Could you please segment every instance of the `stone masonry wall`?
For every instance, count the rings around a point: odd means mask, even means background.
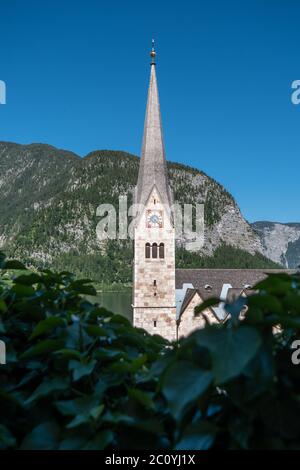
[[[209,309],[204,310],[200,315],[196,316],[194,314],[194,308],[198,305],[202,303],[202,299],[200,298],[199,294],[196,293],[181,316],[179,325],[178,330],[178,338],[180,338],[188,335],[198,329],[203,329],[206,325],[205,316],[210,324],[217,323],[219,322]]]
[[[159,309],[151,308],[136,308],[134,316],[134,326],[145,329],[148,333],[153,334],[158,334],[163,337],[171,341],[176,341],[176,309],[164,308],[157,308]]]
[[[143,328],[152,333],[160,334],[168,339],[176,339],[176,316],[175,293],[175,233],[167,212],[161,203],[160,198],[155,188],[141,216],[135,229],[134,252],[133,308],[134,325]],[[158,258],[154,259],[145,257],[145,243],[153,244],[155,241],[158,245],[164,243],[165,251],[165,255],[163,259]],[[148,228],[146,222],[146,216],[147,210],[163,211],[163,228]],[[154,321],[156,321],[156,327],[154,327]]]

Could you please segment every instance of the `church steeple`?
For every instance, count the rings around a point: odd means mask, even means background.
[[[150,83],[144,128],[144,133],[138,180],[135,196],[135,202],[140,204],[134,226],[133,301],[133,315],[134,325],[144,329],[153,334],[159,334],[170,340],[176,340],[175,267],[175,230],[171,196],[165,154],[159,101],[156,77],[156,51],[152,42]]]
[[[162,199],[162,203],[169,207],[172,205],[172,199],[166,162],[160,108],[156,74],[156,53],[153,40],[152,42],[151,59],[150,81],[144,128],[144,132],[140,165],[139,170],[138,181],[136,191],[136,202],[145,205],[153,188],[155,185]]]

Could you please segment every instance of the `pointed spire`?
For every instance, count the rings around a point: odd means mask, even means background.
[[[150,54],[151,60],[151,65],[155,65],[155,59],[156,55],[155,48],[155,42],[153,38],[152,41],[152,49]]]
[[[144,205],[147,201],[154,186],[158,189],[162,199],[162,203],[170,207],[172,205],[172,201],[165,155],[159,99],[156,75],[156,68],[155,63],[156,53],[154,47],[154,40],[152,40],[151,61],[150,83],[148,93],[148,97],[145,120],[143,141],[136,194],[136,202]]]

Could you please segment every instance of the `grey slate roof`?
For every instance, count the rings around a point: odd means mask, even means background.
[[[210,308],[212,312],[219,321],[224,321],[228,315],[224,309],[225,303],[231,303],[244,292],[247,296],[254,293],[253,286],[257,283],[265,278],[267,274],[278,273],[284,273],[293,274],[297,270],[275,269],[181,269],[176,269],[176,291],[182,288],[185,283],[194,286],[187,288],[178,312],[177,319],[180,320],[181,316],[197,291],[203,300],[214,297],[222,299],[218,305]]]
[[[234,293],[236,294],[239,289],[240,293],[246,286],[253,286],[258,282],[262,280],[270,273],[286,273],[291,274],[296,272],[295,270],[277,269],[176,269],[176,289],[180,289],[184,283],[191,283],[195,289],[197,289],[201,297],[205,300],[212,297],[220,298],[223,286],[226,284],[230,284],[231,286],[230,290],[235,289],[230,294]],[[207,285],[211,286],[211,290],[204,289]]]
[[[154,185],[155,185],[161,197],[162,203],[170,207],[172,204],[172,196],[169,181],[165,155],[160,108],[156,75],[155,65],[154,62],[151,66],[150,82],[144,128],[144,132],[141,157],[137,184],[135,198],[136,203],[145,205],[149,197]]]
[[[177,321],[179,320],[180,322],[181,317],[185,310],[188,306],[190,302],[193,298],[196,293],[197,293],[201,296],[200,292],[196,289],[191,288],[187,288],[186,293],[186,294],[182,303],[178,318],[177,317]],[[210,308],[210,310],[217,320],[222,321],[223,319],[224,318],[219,318],[214,309],[215,308]]]
[[[188,288],[186,292],[186,294],[182,303],[180,313],[180,317],[185,310],[188,305],[196,293],[197,291],[197,289]]]

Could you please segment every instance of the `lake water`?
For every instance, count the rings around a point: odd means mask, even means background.
[[[132,321],[133,315],[131,306],[132,302],[132,289],[118,292],[100,292],[94,297],[89,297],[89,300],[93,303],[97,303],[113,313],[122,315],[127,318],[131,323]]]

